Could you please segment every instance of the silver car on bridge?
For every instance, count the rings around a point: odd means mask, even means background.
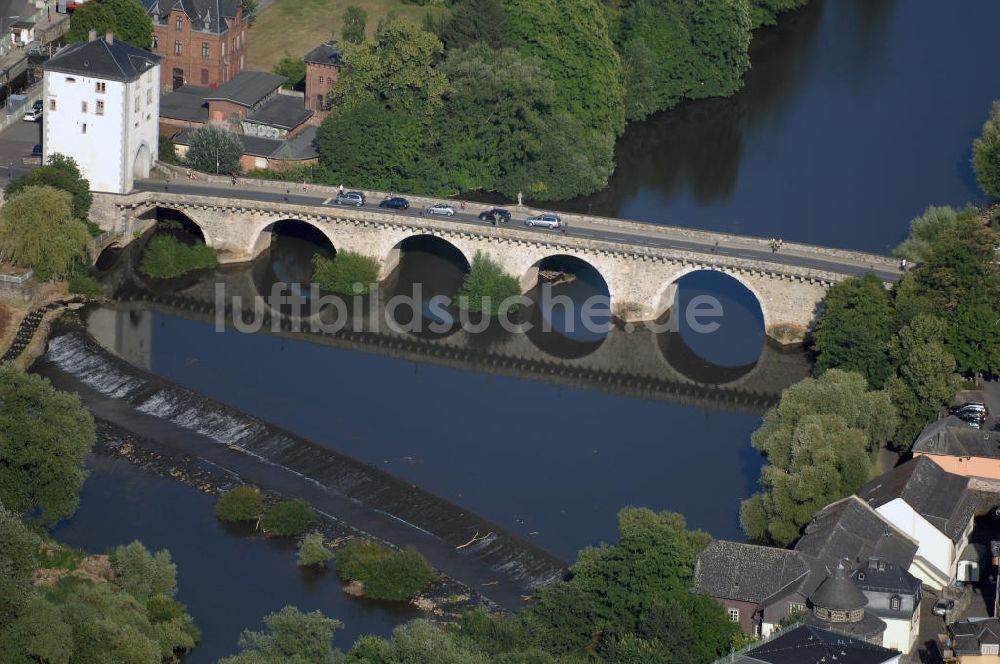
[[[561,218],[555,214],[547,213],[527,218],[524,222],[526,226],[532,227],[536,226],[554,229],[558,228],[562,226]]]

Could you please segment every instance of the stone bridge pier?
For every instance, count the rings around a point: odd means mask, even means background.
[[[322,232],[337,251],[348,250],[376,258],[381,266],[380,279],[389,275],[399,263],[402,243],[408,238],[429,234],[451,244],[471,263],[477,252],[485,253],[517,279],[525,292],[536,286],[540,262],[550,257],[570,256],[592,266],[606,282],[613,314],[627,322],[657,320],[674,305],[679,278],[702,269],[724,273],[746,287],[759,301],[767,333],[782,342],[800,341],[815,320],[819,304],[830,285],[848,276],[758,259],[641,245],[554,232],[539,233],[511,225],[498,228],[434,218],[392,214],[367,208],[356,209],[216,198],[164,192],[138,192],[124,196],[95,195],[101,226],[130,238],[144,216],[159,207],[180,211],[202,230],[208,245],[218,250],[224,262],[250,261],[268,247],[276,222],[293,220],[308,224]]]

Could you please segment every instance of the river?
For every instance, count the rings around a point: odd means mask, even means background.
[[[929,206],[983,201],[970,167],[971,146],[1000,91],[1000,70],[991,65],[996,61],[994,26],[1000,24],[1000,4],[992,0],[812,0],[805,9],[781,19],[778,26],[758,31],[751,45],[751,66],[744,89],[732,98],[689,102],[629,128],[616,147],[617,169],[606,191],[564,205],[565,209],[693,227],[885,253],[904,238],[908,221]]]
[[[164,285],[128,283],[122,305],[102,310],[103,324],[90,327],[106,349],[159,376],[420,487],[567,561],[582,547],[615,538],[615,513],[626,504],[678,511],[716,537],[739,538],[738,502],[754,491],[762,460],[747,443],[768,404],[809,369],[803,351],[777,349],[763,340],[759,311],[746,292],[724,276],[694,273],[681,284],[678,303],[706,293],[723,301],[726,315],[719,333],[698,336],[682,325],[677,333],[627,335],[617,328],[598,334],[519,334],[352,335],[216,332],[206,309],[216,280],[256,293],[299,272],[317,248],[285,237],[252,266],[227,268]],[[1000,88],[991,30],[1000,23],[1000,4],[992,0],[813,0],[809,7],[756,34],[745,90],[730,99],[693,102],[629,128],[617,147],[618,168],[608,190],[564,208],[673,224],[883,252],[903,238],[908,220],[929,205],[981,201],[969,166],[970,146]],[[266,541],[243,542],[215,524],[209,498],[127,467],[96,459],[77,515],[56,530],[66,540],[98,551],[138,537],[152,548],[171,548],[180,567],[181,595],[206,633],[206,647],[191,660],[201,662],[233,649],[240,628],[256,626],[261,616],[288,603],[322,609],[348,623],[339,644],[366,630],[385,634],[403,615],[343,601],[331,578],[315,582],[299,578],[288,551]],[[384,288],[399,293],[418,281],[435,291],[455,291],[463,268],[441,247],[413,246]],[[577,298],[600,293],[603,285],[576,266],[578,280],[560,287]],[[71,372],[79,358],[49,356],[46,372]],[[558,319],[558,314],[533,306],[529,315]]]

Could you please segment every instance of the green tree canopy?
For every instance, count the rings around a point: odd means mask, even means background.
[[[994,198],[1000,198],[1000,101],[993,104],[989,118],[983,126],[981,136],[974,140],[972,163],[978,184],[983,192]]]
[[[798,9],[806,5],[809,0],[750,0],[749,4],[751,23],[752,27],[758,27],[764,25],[772,25],[777,22],[777,18],[780,14]]]
[[[304,613],[294,607],[286,606],[280,612],[270,614],[264,618],[265,630],[257,632],[248,630],[243,632],[239,640],[240,653],[222,660],[219,664],[335,664],[340,661],[333,650],[331,644],[334,631],[341,626],[341,622],[326,617],[319,611]]]
[[[297,559],[297,566],[325,565],[327,561],[333,558],[333,553],[326,547],[322,533],[308,533],[299,544]]]
[[[895,318],[890,295],[879,278],[870,273],[862,277],[853,277],[831,286],[823,301],[823,307],[813,334],[813,349],[816,353],[816,372],[820,374],[831,367],[861,373],[872,387],[881,388],[891,373],[888,351],[888,344],[893,332],[892,324]]]
[[[940,237],[944,230],[950,227],[959,219],[974,219],[979,215],[974,207],[968,206],[960,210],[947,206],[929,206],[922,215],[911,220],[909,234],[906,240],[896,247],[893,251],[893,255],[906,259],[915,263],[921,263],[928,260],[933,246]]]
[[[600,0],[578,0],[574,2],[563,2],[559,0],[502,0],[508,16],[507,24],[512,43],[523,55],[539,59],[550,75],[555,85],[557,110],[564,110],[580,121],[584,128],[602,135],[616,136],[625,128],[624,89],[621,80],[621,61],[611,37],[606,9]]]
[[[343,17],[342,38],[345,43],[350,44],[361,44],[365,39],[365,35],[367,19],[367,13],[361,8],[354,5],[350,5],[345,10]]]
[[[289,90],[303,90],[305,86],[305,81],[306,69],[305,62],[300,58],[295,57],[286,52],[284,56],[274,66],[273,71],[275,74],[286,77],[288,80],[283,84],[283,88]]]
[[[347,109],[374,99],[387,110],[403,112],[418,118],[428,118],[440,109],[447,82],[445,76],[433,68],[436,58],[443,52],[443,46],[436,36],[398,17],[392,17],[380,24],[374,39],[357,44],[349,43],[344,46],[341,72],[331,91],[332,99],[339,109]]]
[[[174,597],[176,591],[176,567],[171,560],[170,551],[162,550],[153,555],[139,541],[134,541],[128,545],[116,547],[111,557],[112,564],[116,574],[115,584],[145,605],[154,596]]]
[[[507,30],[507,14],[500,0],[460,0],[453,5],[451,14],[437,26],[437,34],[448,50],[457,50],[479,45],[495,49],[502,48],[511,45]]]
[[[32,268],[39,279],[60,278],[69,274],[77,265],[86,261],[89,255],[91,239],[84,223],[73,217],[70,194],[49,186],[29,186],[8,198],[0,213],[0,257],[17,265]]]
[[[94,422],[90,414],[81,404],[77,395],[55,390],[48,380],[33,374],[27,374],[8,363],[0,366],[0,452],[0,500],[8,509],[24,514],[39,508],[42,523],[50,524],[73,514],[78,506],[78,492],[85,478],[83,463],[95,440]]]
[[[92,200],[89,181],[83,177],[74,159],[60,154],[52,154],[46,164],[34,169],[30,173],[15,180],[5,189],[4,196],[8,199],[30,186],[47,185],[66,192],[72,196],[72,204],[73,216],[81,220],[87,219]]]
[[[818,378],[807,378],[785,390],[779,403],[765,414],[764,422],[752,437],[753,446],[766,456],[767,462],[761,473],[762,491],[744,502],[741,509],[741,520],[745,531],[752,540],[784,545],[792,543],[816,510],[855,491],[867,478],[872,459],[879,446],[888,441],[896,430],[897,416],[888,394],[883,391],[869,392],[863,375],[831,368]]]
[[[23,611],[32,596],[32,576],[36,566],[35,555],[40,543],[39,538],[24,524],[16,513],[8,510],[0,503],[0,625],[7,624]]]
[[[894,438],[897,449],[908,449],[925,424],[934,420],[941,408],[947,404],[961,386],[961,380],[955,372],[956,363],[954,357],[946,350],[944,341],[947,331],[946,323],[935,317],[922,314],[916,317],[895,336],[890,345],[890,355],[897,370],[897,375],[891,378],[886,386],[899,415],[899,426]]]
[[[191,142],[185,157],[185,162],[194,169],[208,173],[225,174],[239,174],[242,169],[240,159],[243,152],[242,143],[236,134],[216,125],[209,124],[195,130],[191,137]]]
[[[78,42],[87,40],[90,31],[94,30],[101,39],[107,32],[112,31],[116,39],[121,39],[139,48],[147,49],[151,46],[153,34],[152,22],[143,5],[137,0],[96,0],[79,6],[73,13],[69,31],[66,36],[68,42]]]

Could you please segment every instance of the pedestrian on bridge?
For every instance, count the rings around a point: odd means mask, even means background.
[[[343,184],[341,184],[340,186],[339,184],[338,193],[341,195],[343,195],[345,190]]]

